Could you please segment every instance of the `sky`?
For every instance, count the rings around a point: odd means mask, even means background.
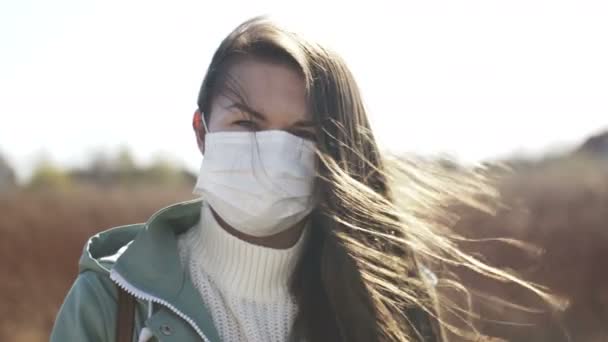
[[[44,157],[65,166],[83,166],[98,151],[112,152],[126,146],[143,165],[163,156],[195,172],[201,162],[191,127],[191,116],[196,107],[197,92],[216,46],[236,25],[253,16],[265,14],[340,53],[353,71],[363,94],[376,135],[383,150],[429,154],[449,154],[463,161],[472,162],[521,154],[532,156],[577,144],[590,135],[608,128],[608,1],[513,0],[375,1],[324,1],[286,2],[282,1],[108,0],[0,0],[0,151],[17,170],[20,179],[26,179],[37,161]]]

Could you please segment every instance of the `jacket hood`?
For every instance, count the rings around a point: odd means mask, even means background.
[[[162,235],[170,235],[174,237],[184,232],[197,223],[200,218],[201,199],[177,203],[159,210],[149,218],[147,222],[116,227],[99,233],[91,237],[85,245],[79,263],[79,273],[89,270],[101,274],[108,275],[114,266],[130,245],[136,242],[138,252],[144,252],[141,258],[145,258],[150,261],[148,254],[156,254],[152,259],[165,259],[169,256],[157,254],[162,252],[170,252],[163,248],[154,248],[154,244],[162,242]]]

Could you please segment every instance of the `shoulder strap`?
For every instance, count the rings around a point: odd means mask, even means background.
[[[116,342],[132,342],[133,337],[134,323],[135,300],[133,296],[128,293],[118,285],[118,300],[116,320]]]

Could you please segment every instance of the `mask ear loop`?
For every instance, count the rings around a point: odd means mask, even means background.
[[[193,120],[193,126],[194,130],[198,133],[200,133],[201,126],[202,124],[205,133],[209,133],[208,128],[206,124],[205,117],[204,119],[205,116],[203,112],[199,110],[197,114],[194,115]]]
[[[206,123],[205,116],[205,115],[202,111],[201,114],[201,120],[205,133],[209,133],[209,131]]]

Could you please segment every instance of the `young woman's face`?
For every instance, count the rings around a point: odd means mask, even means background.
[[[229,92],[223,92],[213,99],[207,125],[209,132],[238,131],[282,130],[306,139],[314,140],[316,135],[315,128],[312,117],[307,105],[304,79],[298,71],[287,65],[261,61],[254,59],[247,59],[237,63],[228,70],[231,81],[236,83],[239,96],[233,94]],[[203,149],[202,143],[205,137],[199,136],[199,146]]]

